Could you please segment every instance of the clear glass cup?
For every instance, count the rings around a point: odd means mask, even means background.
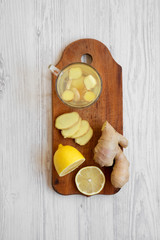
[[[91,105],[97,101],[101,93],[102,89],[102,81],[100,76],[96,69],[91,66],[91,65],[84,63],[80,62],[76,62],[68,65],[61,70],[60,70],[53,65],[50,65],[49,68],[53,74],[57,77],[56,80],[56,91],[58,96],[63,103],[68,105],[69,106],[77,108],[82,108],[87,107]],[[86,87],[83,81],[85,77],[89,76],[90,75],[96,80],[96,84],[94,88],[88,89]],[[65,90],[69,90],[74,92],[75,96],[73,100],[68,101],[64,100],[63,95],[63,94]],[[81,71],[82,75],[79,77],[75,79],[74,78],[70,79],[70,71],[71,71],[76,68],[81,69]],[[84,95],[85,97],[86,92],[93,92],[94,98],[94,99],[90,101],[86,101]],[[75,87],[78,91],[78,96],[77,94],[77,90],[76,92]]]

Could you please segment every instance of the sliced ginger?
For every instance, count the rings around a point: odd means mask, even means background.
[[[62,94],[62,99],[65,101],[72,101],[74,99],[74,95],[73,91],[69,90],[65,90]]]
[[[91,138],[93,134],[93,131],[89,124],[89,122],[85,120],[82,120],[77,112],[72,112],[70,113],[65,113],[57,117],[55,123],[55,127],[58,129],[62,130],[61,133],[64,138],[74,138],[76,143],[80,145],[85,145]]]
[[[86,134],[88,131],[90,127],[89,123],[87,122],[89,121],[83,120],[81,122],[80,128],[73,136],[72,134],[72,138],[77,138],[82,136]]]
[[[80,117],[78,113],[76,112],[73,112],[69,113],[65,113],[57,117],[55,123],[55,127],[62,130],[65,129],[71,128],[73,126],[77,123],[78,123]]]
[[[69,80],[68,80],[66,85],[65,90],[62,94],[62,99],[65,101],[70,102],[68,101],[73,101],[77,102],[81,100],[85,100],[87,102],[91,102],[95,100],[96,99],[96,95],[93,90],[97,83],[96,79],[91,75],[86,76],[82,75],[82,71],[81,68],[77,67],[78,68],[74,67],[76,68],[71,68],[69,71]],[[72,91],[73,93],[70,92]]]
[[[81,77],[82,75],[82,71],[80,67],[72,67],[69,71],[69,79],[77,79]]]
[[[84,77],[83,76],[77,79],[73,79],[71,85],[73,87],[80,91],[82,91],[84,88],[85,87],[84,82]]]
[[[76,102],[80,100],[80,95],[79,91],[75,88],[71,88],[71,90],[74,94],[74,101],[76,101]]]
[[[69,90],[71,86],[72,82],[72,80],[68,80],[66,86],[66,90]]]
[[[96,86],[97,82],[95,78],[91,75],[89,75],[85,77],[84,80],[84,84],[87,90],[91,90],[92,89]]]
[[[96,97],[95,93],[91,91],[87,91],[86,93],[85,91],[84,97],[83,97],[85,101],[90,102],[94,101],[96,98]]]
[[[93,135],[93,129],[90,127],[86,134],[80,137],[76,138],[75,137],[75,142],[80,145],[82,146],[83,145],[87,144],[89,142]]]
[[[80,129],[81,123],[81,118],[80,117],[78,123],[77,123],[73,126],[67,129],[62,130],[61,133],[62,134],[64,138],[69,138],[73,135]]]

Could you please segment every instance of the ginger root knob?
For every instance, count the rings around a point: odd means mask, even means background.
[[[120,134],[106,121],[103,125],[102,128],[102,134],[94,150],[94,159],[101,167],[105,166],[108,167],[113,165],[113,162],[115,158],[115,162],[111,176],[111,182],[114,187],[119,188],[120,188],[128,181],[129,177],[129,163],[120,147],[127,147],[128,145],[128,141],[125,137]]]

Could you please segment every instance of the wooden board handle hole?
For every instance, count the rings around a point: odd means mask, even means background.
[[[82,54],[81,61],[82,62],[87,64],[91,64],[93,59],[91,55],[87,53],[83,55]]]

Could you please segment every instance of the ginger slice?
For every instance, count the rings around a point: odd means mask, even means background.
[[[82,119],[80,128],[73,136],[72,134],[72,138],[77,138],[82,136],[86,134],[88,131],[90,127],[89,122],[85,120],[83,120]]]
[[[73,91],[69,90],[65,90],[62,94],[62,99],[65,101],[72,101],[74,99],[74,95]]]
[[[72,82],[72,80],[68,80],[66,86],[66,90],[69,90],[71,86]]]
[[[85,88],[84,81],[84,77],[83,76],[77,79],[73,79],[71,85],[73,87],[80,91],[84,89]]]
[[[64,138],[69,138],[79,130],[81,125],[81,118],[79,118],[78,124],[77,122],[74,126],[73,126],[67,129],[62,130],[61,133],[62,134]]]
[[[90,127],[86,134],[80,137],[76,138],[75,137],[75,142],[80,145],[82,146],[83,145],[87,144],[89,142],[93,135],[93,129]]]
[[[78,123],[80,117],[78,113],[76,112],[72,112],[70,113],[65,113],[57,117],[55,122],[55,126],[57,129],[61,129],[61,130],[70,128],[76,124],[77,123]]]
[[[91,102],[96,99],[96,97],[95,93],[91,91],[87,91],[87,93],[86,91],[83,97],[85,101],[90,102]]]
[[[84,84],[87,90],[91,90],[92,89],[96,86],[97,82],[95,78],[91,75],[89,75],[85,77],[84,80]]]
[[[69,71],[69,79],[77,79],[81,77],[82,75],[82,71],[80,67],[72,67]]]
[[[74,101],[79,101],[80,99],[80,95],[79,91],[75,88],[71,88],[71,92],[72,90],[74,94]]]

